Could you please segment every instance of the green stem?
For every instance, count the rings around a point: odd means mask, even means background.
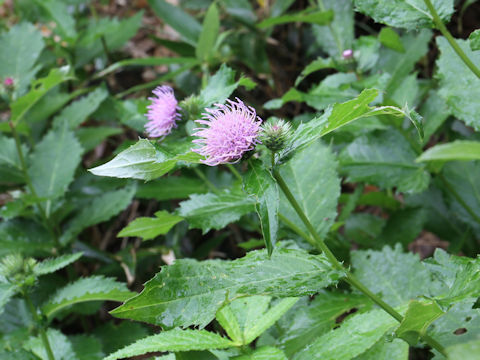
[[[220,192],[214,184],[207,178],[203,172],[196,167],[193,167],[193,169],[195,173],[200,179],[204,181],[204,182],[210,190],[211,191],[216,194],[217,194]]]
[[[47,356],[49,360],[55,360],[52,349],[51,347],[45,330],[41,323],[41,319],[40,319],[36,309],[31,300],[27,292],[25,290],[24,293],[24,299],[28,308],[32,315],[33,319],[37,325],[37,328],[39,332],[41,340],[45,349]]]
[[[33,196],[38,199],[38,196],[36,192],[30,177],[28,173],[27,167],[21,146],[21,142],[17,132],[14,124],[10,121],[9,123],[15,142],[17,152],[20,162],[22,172],[27,186]],[[37,203],[36,205],[41,216],[51,235],[55,242],[56,246],[60,247],[60,245],[56,232],[47,215],[44,208],[41,204]]]
[[[323,252],[334,268],[346,274],[346,281],[352,286],[356,288],[363,293],[399,322],[403,322],[403,316],[393,308],[372,292],[364,285],[340,263],[319,235],[307,217],[286,183],[280,173],[275,169],[273,169],[273,175],[287,199],[311,234],[315,241],[314,246]],[[422,336],[423,340],[446,357],[445,349],[437,342],[428,336]]]
[[[226,165],[232,173],[239,181],[243,182],[243,179],[241,175],[235,167],[231,164],[227,163]]]
[[[459,203],[470,215],[476,222],[480,224],[480,218],[472,209],[463,199],[458,193],[455,189],[445,178],[442,174],[437,175],[445,187],[455,198]]]
[[[306,233],[299,227],[294,223],[287,218],[286,216],[279,212],[278,215],[279,219],[292,230],[305,240],[311,245],[317,249],[317,245],[315,241]]]
[[[439,16],[430,0],[424,0],[425,3],[429,11],[433,18],[433,20],[436,26],[445,37],[450,44],[453,49],[462,60],[473,73],[480,79],[480,69],[476,67],[473,63],[461,48],[455,40],[442,21]]]

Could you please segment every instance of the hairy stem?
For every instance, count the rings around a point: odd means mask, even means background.
[[[321,238],[305,214],[278,170],[273,169],[273,174],[278,184],[288,200],[308,230],[315,240],[314,245],[317,249],[323,252],[334,268],[346,274],[345,280],[352,286],[356,288],[363,293],[399,322],[403,322],[403,316],[392,307],[383,301],[382,299],[372,292],[338,261],[335,256]],[[422,337],[425,342],[445,356],[446,356],[445,349],[437,342],[427,335]]]
[[[474,74],[480,79],[480,69],[474,65],[470,59],[461,48],[455,40],[442,21],[439,16],[430,0],[424,0],[425,3],[429,11],[433,18],[434,23],[438,29],[447,40],[453,49],[461,59]]]
[[[36,323],[39,334],[49,360],[55,360],[52,349],[45,330],[41,322],[41,320],[34,305],[33,304],[27,292],[24,290],[24,299],[28,308],[32,315],[33,319]]]
[[[9,123],[15,142],[17,152],[20,162],[22,172],[27,186],[31,194],[36,198],[38,198],[37,194],[30,177],[28,173],[27,167],[21,146],[20,138],[19,137],[14,124],[10,121]],[[57,247],[61,247],[55,229],[47,215],[45,210],[41,204],[37,203],[36,205],[39,212],[56,245]]]

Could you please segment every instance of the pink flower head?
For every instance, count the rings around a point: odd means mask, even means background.
[[[212,109],[206,109],[206,113],[203,114],[203,120],[196,120],[197,123],[209,126],[204,128],[197,128],[198,131],[192,135],[203,138],[192,141],[195,143],[202,144],[203,147],[192,150],[206,157],[202,162],[210,166],[214,166],[223,163],[232,163],[240,160],[244,153],[254,149],[256,144],[260,142],[258,139],[261,123],[261,119],[256,116],[256,111],[252,107],[248,107],[240,100],[236,97],[236,102],[227,100],[228,105],[215,104],[216,108]]]
[[[169,134],[173,128],[177,128],[176,121],[180,120],[179,107],[172,88],[168,86],[158,86],[152,93],[158,97],[152,97],[148,99],[153,102],[147,108],[149,109],[146,115],[149,121],[145,126],[146,131],[150,137],[158,137],[162,138]]]
[[[351,49],[347,49],[342,52],[342,57],[345,59],[351,59],[353,56],[353,50]]]
[[[14,82],[13,78],[9,77],[8,77],[4,79],[4,85],[8,87],[11,86],[13,86]]]

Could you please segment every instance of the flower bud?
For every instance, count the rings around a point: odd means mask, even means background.
[[[14,82],[13,78],[9,77],[8,77],[4,79],[4,86],[7,87],[13,87],[14,83]]]
[[[201,113],[204,109],[200,100],[197,96],[191,95],[180,102],[179,107],[181,108],[180,112],[184,121],[193,120],[199,119],[201,117]]]
[[[263,145],[273,152],[278,152],[284,148],[290,135],[291,131],[291,125],[288,123],[281,119],[273,118],[268,121],[262,125],[262,135],[261,140]]]
[[[342,54],[343,59],[348,60],[353,58],[353,50],[351,49],[347,49],[343,51]]]

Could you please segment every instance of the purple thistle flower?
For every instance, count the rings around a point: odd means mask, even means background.
[[[8,77],[4,79],[4,85],[8,87],[11,86],[13,86],[14,82],[13,78],[9,77]]]
[[[181,110],[176,99],[172,88],[168,86],[160,86],[153,90],[153,94],[157,96],[148,98],[152,103],[147,107],[148,111],[146,115],[149,121],[145,126],[146,131],[150,137],[158,137],[162,138],[169,134],[173,128],[177,127],[176,123],[181,117],[178,111]]]
[[[236,102],[229,100],[227,105],[215,104],[216,108],[212,109],[206,109],[206,113],[203,114],[203,120],[196,120],[197,123],[209,126],[204,128],[197,128],[198,131],[192,135],[203,138],[194,140],[193,143],[202,144],[203,147],[192,150],[206,157],[202,162],[207,165],[214,166],[224,163],[232,163],[240,160],[244,153],[254,149],[256,144],[260,142],[258,139],[261,123],[261,119],[256,116],[256,111],[252,107],[248,107],[240,100],[236,97]]]

